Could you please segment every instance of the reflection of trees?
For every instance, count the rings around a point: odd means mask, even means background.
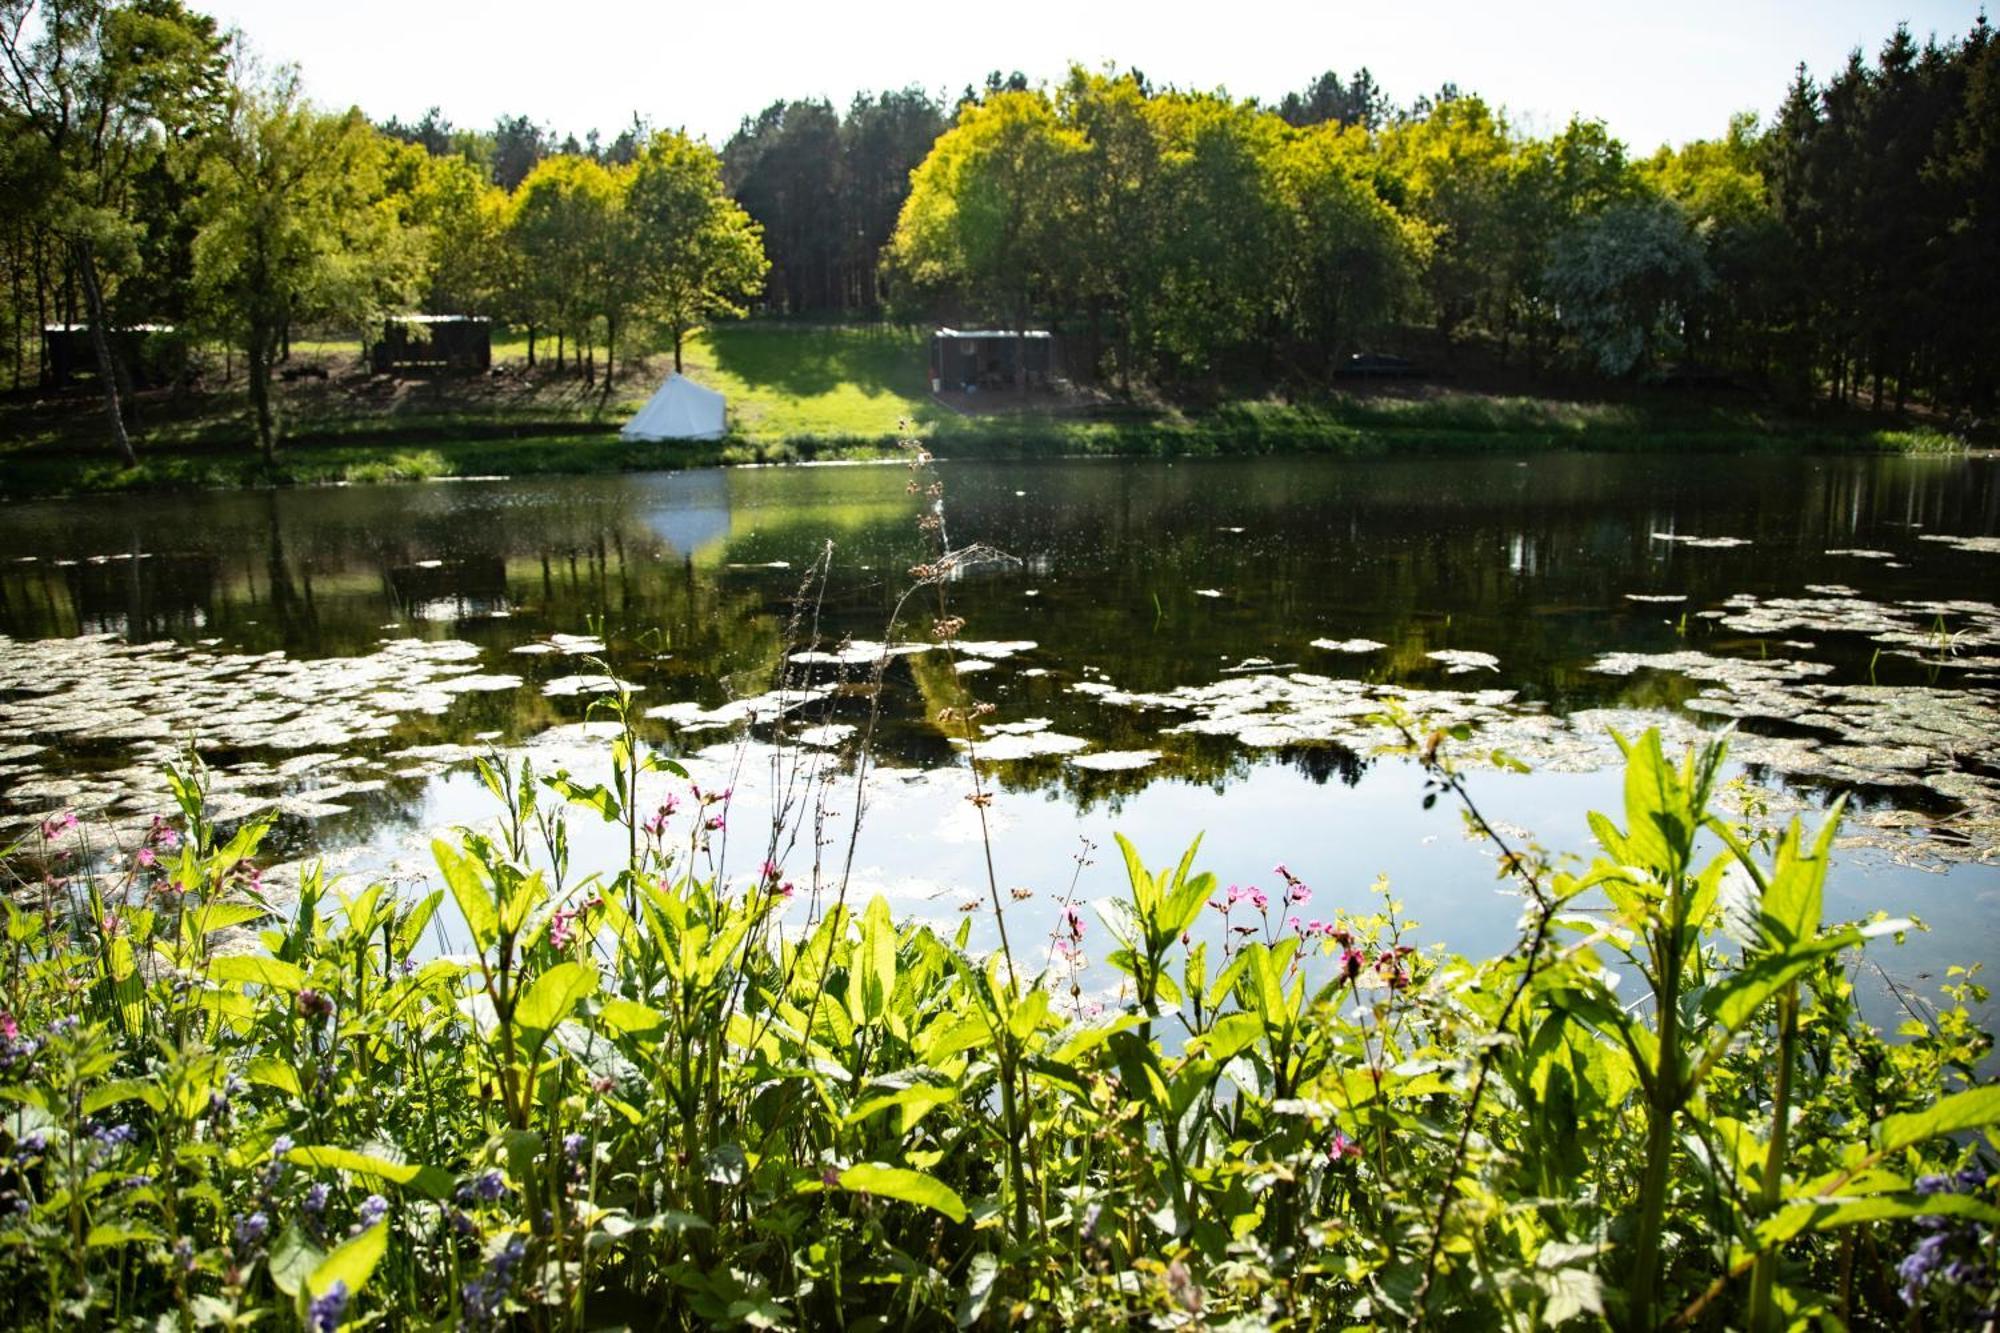
[[[1959,462],[1654,458],[1548,455],[1531,459],[1323,460],[947,464],[942,470],[954,541],[986,543],[1024,559],[1022,568],[969,578],[949,590],[969,640],[1034,640],[1040,649],[961,682],[1004,722],[1039,717],[1101,749],[1165,751],[1154,768],[1097,773],[1054,758],[995,765],[995,780],[1007,789],[1059,791],[1078,804],[1114,803],[1160,779],[1221,786],[1265,758],[1221,737],[1161,734],[1185,715],[1112,706],[1072,691],[1086,665],[1122,689],[1151,693],[1212,681],[1244,658],[1265,657],[1302,671],[1456,689],[1512,687],[1560,712],[1593,705],[1674,706],[1702,686],[1671,676],[1603,677],[1583,669],[1601,651],[1785,652],[1695,619],[1675,630],[1680,607],[1624,603],[1624,592],[1686,592],[1692,610],[1741,592],[1793,594],[1828,574],[1817,553],[1827,545],[1908,545],[1905,522],[1936,530],[1991,531],[2000,482]],[[190,640],[219,635],[231,650],[368,655],[392,632],[464,638],[488,650],[483,670],[523,675],[521,689],[463,696],[443,718],[406,717],[384,750],[492,731],[510,740],[582,715],[588,700],[543,697],[544,680],[589,669],[574,657],[511,655],[522,641],[602,626],[614,672],[645,687],[644,704],[694,698],[709,707],[777,685],[801,575],[829,538],[836,543],[831,578],[812,604],[819,646],[882,638],[922,547],[901,468],[735,470],[697,486],[633,477],[131,498],[16,507],[0,527],[0,633],[41,637],[103,628]],[[895,659],[884,677],[877,750],[898,764],[948,763],[953,753],[931,719],[958,694],[942,655]],[[1362,761],[1333,747],[1305,746],[1279,756],[1316,781],[1355,781]],[[1503,673],[1447,676],[1424,654],[1448,646],[1496,653]],[[1869,646],[1827,635],[1811,655],[1867,680]],[[1651,540],[1654,529],[1752,538],[1749,549],[1691,551]],[[1349,657],[1309,648],[1314,637],[1379,639],[1385,651]],[[858,690],[826,703],[826,717],[860,721],[869,700]],[[1916,666],[1883,660],[1883,684]],[[900,630],[905,641],[926,632],[920,617]]]

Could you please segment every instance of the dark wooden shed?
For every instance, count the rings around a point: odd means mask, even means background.
[[[175,329],[169,325],[135,325],[111,330],[108,335],[112,354],[123,364],[134,386],[147,387],[172,380],[174,370],[169,349]],[[82,377],[96,377],[98,362],[90,327],[86,324],[50,324],[43,327],[43,383],[49,388],[63,388]]]
[[[370,347],[370,363],[376,373],[391,373],[404,369],[450,370],[487,370],[491,363],[491,322],[487,317],[448,315],[405,315],[386,318],[380,338]]]
[[[1045,388],[1056,369],[1054,336],[1047,330],[959,330],[939,327],[931,337],[930,372],[934,392],[965,391],[1020,387]]]

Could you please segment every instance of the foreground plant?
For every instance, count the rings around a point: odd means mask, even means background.
[[[263,827],[213,828],[197,770],[176,777],[181,810],[120,873],[61,879],[39,843],[13,848],[0,1000],[0,1296],[17,1323],[180,1328],[408,1326],[482,1328],[1347,1326],[1894,1327],[1913,1317],[1973,1325],[1992,1318],[1997,1208],[1989,1173],[2000,1090],[1977,1075],[1990,1045],[1967,1015],[1986,996],[1968,976],[1890,1044],[1859,1020],[1851,973],[1862,943],[1910,923],[1824,924],[1820,899],[1836,818],[1762,842],[1712,813],[1722,747],[1670,762],[1653,733],[1628,744],[1624,822],[1592,816],[1602,855],[1586,867],[1501,843],[1501,870],[1523,890],[1522,946],[1483,964],[1414,949],[1398,905],[1303,920],[1315,892],[1280,865],[1271,889],[1215,885],[1193,848],[1159,871],[1123,843],[1125,893],[1096,903],[1119,988],[1099,1013],[1074,981],[1094,930],[1068,889],[1043,978],[921,926],[898,926],[882,899],[790,927],[775,856],[745,883],[704,873],[727,797],[694,789],[644,814],[639,780],[677,782],[674,765],[624,726],[607,784],[486,764],[502,818],[435,846],[444,888],[413,900],[306,879],[296,906],[276,913],[254,869]],[[572,812],[625,825],[626,865],[573,881],[561,822]],[[1466,796],[1444,736],[1417,747],[1433,780]],[[433,953],[448,897],[465,953]]]

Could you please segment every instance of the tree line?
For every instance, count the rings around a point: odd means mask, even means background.
[[[1899,27],[1871,65],[1858,54],[1823,86],[1801,71],[1771,126],[1739,115],[1721,136],[1635,158],[1600,122],[1577,118],[1547,137],[1524,134],[1481,98],[1450,87],[1398,110],[1363,70],[1347,81],[1330,73],[1271,108],[1214,94],[1151,89],[1141,75],[1075,71],[1057,88],[995,92],[963,108],[918,169],[885,260],[897,290],[927,308],[1014,325],[1046,321],[1069,335],[1074,369],[1118,382],[1315,381],[1342,358],[1416,326],[1453,340],[1482,339],[1504,360],[1538,369],[1559,363],[1615,380],[1658,372],[1682,379],[1733,379],[1884,408],[1917,399],[1959,410],[1991,411],[2000,364],[1990,312],[2000,278],[2000,51],[1983,16],[1964,39],[1919,44]]]
[[[162,322],[191,337],[219,341],[243,357],[259,444],[270,455],[280,430],[269,381],[295,330],[318,326],[368,331],[387,313],[495,314],[554,347],[554,363],[609,386],[615,357],[636,326],[659,329],[675,350],[705,318],[742,313],[768,268],[754,223],[724,190],[718,154],[683,134],[635,127],[603,153],[529,153],[496,135],[501,154],[480,162],[480,147],[427,117],[438,144],[374,127],[357,109],[326,111],[303,99],[295,71],[264,69],[209,18],[177,0],[0,0],[0,339],[19,387],[50,323],[90,329],[109,436],[130,464],[131,366],[112,350],[109,331]],[[499,182],[521,165],[511,190]]]
[[[160,322],[233,347],[248,367],[259,437],[268,450],[279,432],[267,379],[300,327],[366,328],[388,311],[488,314],[528,332],[531,359],[603,384],[637,335],[675,348],[705,320],[739,313],[944,319],[1056,328],[1072,375],[1130,390],[1318,384],[1351,353],[1410,346],[1414,330],[1534,370],[1559,366],[1615,380],[1660,373],[1766,384],[1797,399],[1986,413],[1995,405],[2000,229],[2000,55],[1983,16],[1964,37],[1919,43],[1904,29],[1819,84],[1802,68],[1769,126],[1742,115],[1719,136],[1637,157],[1593,119],[1530,135],[1482,98],[1451,85],[1397,107],[1367,72],[1324,74],[1272,104],[1152,85],[1142,73],[1074,70],[1052,87],[997,73],[950,104],[917,88],[856,97],[843,111],[818,99],[778,101],[745,121],[720,149],[635,119],[616,135],[560,138],[521,114],[464,131],[433,110],[411,123],[319,109],[184,0],[0,0],[0,350],[17,386],[34,376],[45,323],[93,329],[108,428],[127,457],[131,397],[103,331]]]

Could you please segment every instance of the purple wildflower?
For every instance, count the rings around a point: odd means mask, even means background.
[[[343,1320],[349,1301],[349,1290],[344,1280],[336,1280],[321,1296],[311,1302],[308,1313],[307,1326],[309,1333],[335,1333]]]
[[[263,1241],[269,1231],[269,1217],[260,1209],[238,1219],[233,1227],[233,1235],[238,1248],[242,1250],[252,1249]]]

